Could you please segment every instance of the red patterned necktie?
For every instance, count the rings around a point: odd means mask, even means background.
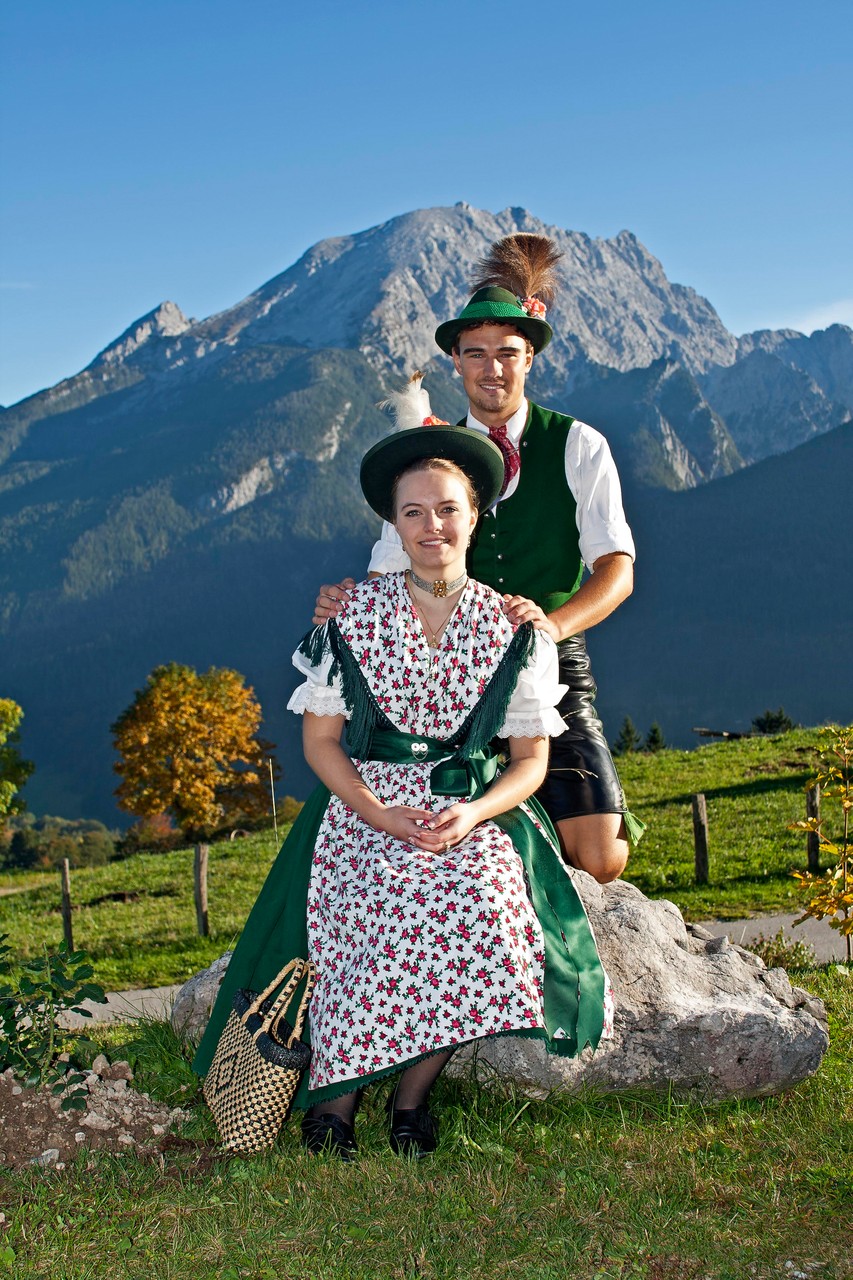
[[[488,428],[489,438],[495,443],[502,453],[504,462],[504,480],[500,495],[503,496],[512,480],[520,469],[519,451],[508,436],[507,426],[505,424]]]

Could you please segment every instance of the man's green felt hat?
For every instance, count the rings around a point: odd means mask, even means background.
[[[475,293],[457,318],[443,323],[436,330],[435,339],[440,348],[450,355],[459,335],[466,328],[485,322],[511,325],[529,338],[535,353],[541,351],[551,340],[552,330],[545,320],[531,314],[523,307],[519,298],[506,289],[496,286],[489,286],[480,289]]]
[[[478,499],[478,506],[481,511],[487,510],[498,497],[504,481],[504,460],[500,450],[487,436],[466,427],[445,424],[406,428],[389,435],[372,447],[363,458],[360,471],[360,481],[363,493],[371,508],[385,520],[393,522],[392,490],[395,480],[412,465],[427,458],[437,457],[452,461],[470,477]]]

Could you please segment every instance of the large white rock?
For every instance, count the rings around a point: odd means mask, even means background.
[[[534,1094],[588,1087],[604,1092],[644,1089],[689,1091],[709,1100],[772,1094],[789,1088],[816,1071],[828,1045],[826,1013],[822,1002],[790,984],[784,968],[768,970],[757,956],[695,925],[687,926],[675,904],[647,899],[637,888],[622,880],[602,887],[582,871],[573,874],[594,930],[604,966],[614,987],[616,1010],[614,1037],[574,1060],[549,1055],[539,1041],[507,1036],[482,1040],[457,1052],[450,1067],[456,1073],[467,1069],[473,1057]],[[197,1040],[206,1025],[229,955],[224,956],[181,988],[175,1003],[172,1022],[181,1034]]]
[[[676,905],[664,900],[652,901],[624,880],[603,887],[581,871],[573,873],[595,933],[603,963],[614,987],[616,1012],[613,1038],[575,1060],[549,1056],[540,1042],[510,1037],[485,1040],[458,1053],[452,1062],[457,1070],[474,1055],[531,1092],[588,1087],[608,1093],[636,1088],[688,1090],[710,1100],[734,1096],[747,1097],[781,1092],[815,1072],[828,1046],[826,1011],[821,1001],[791,985],[783,968],[768,970],[757,956],[695,925],[686,925]]]

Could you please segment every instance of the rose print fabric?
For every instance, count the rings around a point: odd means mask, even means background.
[[[310,1009],[312,1056],[310,1089],[334,1091],[336,1085],[381,1074],[427,1054],[483,1036],[542,1027],[543,940],[539,922],[527,896],[522,865],[509,836],[492,822],[479,825],[461,844],[440,855],[428,855],[371,828],[333,795],[315,843],[308,899],[308,940],[319,973]],[[401,573],[359,584],[337,621],[339,633],[354,656],[381,711],[401,731],[441,739],[453,737],[485,690],[514,634],[495,591],[469,581],[437,650],[428,645]],[[531,664],[520,673],[501,731],[502,736],[556,736],[564,727],[555,707],[561,696],[555,645],[540,634]],[[387,804],[405,804],[437,811],[455,802],[449,796],[432,796],[429,780],[435,763],[354,761],[373,792]],[[332,675],[329,653],[314,667],[298,652],[293,662],[308,677],[289,701],[292,711],[347,715],[339,678]]]

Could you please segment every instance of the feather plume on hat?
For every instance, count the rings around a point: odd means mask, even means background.
[[[522,299],[536,297],[548,307],[557,293],[556,265],[563,255],[548,237],[530,233],[517,233],[493,243],[489,252],[477,265],[477,274],[473,283],[473,291],[490,286],[502,287]]]
[[[381,409],[390,409],[394,423],[394,429],[398,431],[423,426],[448,425],[447,423],[433,415],[428,391],[422,385],[424,374],[417,370],[401,390],[392,393],[377,406]]]

